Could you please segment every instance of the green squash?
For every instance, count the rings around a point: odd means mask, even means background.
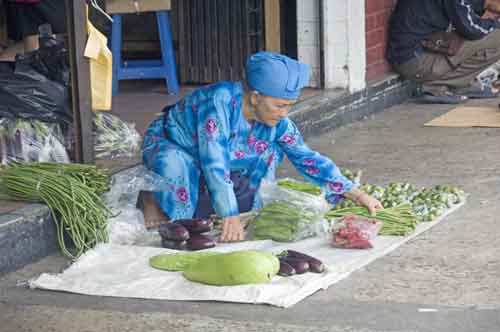
[[[280,262],[275,255],[269,252],[263,251],[254,251],[267,257],[270,261],[273,266],[273,275],[275,275],[279,272],[280,266]],[[249,250],[250,252],[252,251],[250,250]]]
[[[192,281],[210,285],[225,286],[265,283],[271,282],[272,278],[279,271],[279,259],[269,253],[258,251],[247,251],[238,251],[210,256],[201,258],[193,264],[188,266],[183,274],[187,279]]]
[[[157,269],[169,271],[183,271],[190,265],[196,262],[200,259],[204,257],[214,256],[220,254],[215,252],[194,252],[190,253],[164,254],[157,255],[150,258],[149,261],[150,266]]]

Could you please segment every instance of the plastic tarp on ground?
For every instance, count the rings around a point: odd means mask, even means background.
[[[421,223],[414,233],[408,237],[380,236],[372,241],[374,248],[369,250],[351,250],[330,248],[327,239],[316,237],[293,243],[279,243],[268,240],[225,244],[220,244],[212,250],[223,252],[250,249],[258,249],[278,253],[285,249],[294,249],[315,256],[327,264],[328,270],[322,274],[308,273],[285,278],[276,276],[271,283],[225,287],[203,285],[186,280],[180,272],[166,272],[151,268],[148,263],[149,256],[175,251],[156,247],[126,246],[107,244],[102,244],[86,253],[61,274],[43,274],[29,283],[32,288],[36,288],[101,296],[140,298],[146,299],[215,301],[268,304],[280,307],[290,307],[319,290],[324,289],[345,278],[354,271],[387,254],[411,239],[432,227],[462,205],[458,205],[434,222]]]

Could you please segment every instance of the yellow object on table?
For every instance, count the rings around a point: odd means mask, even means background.
[[[111,110],[112,100],[112,54],[107,45],[107,38],[91,24],[91,23],[87,18],[88,40],[85,49],[84,56],[90,59],[91,94],[93,110]]]

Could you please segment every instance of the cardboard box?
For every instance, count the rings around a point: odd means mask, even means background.
[[[137,11],[133,0],[106,0],[106,12],[110,14],[127,13],[136,13]],[[164,11],[171,10],[171,0],[137,0],[139,12]]]
[[[500,128],[500,109],[496,106],[459,106],[425,124],[425,126],[452,127],[481,127]]]

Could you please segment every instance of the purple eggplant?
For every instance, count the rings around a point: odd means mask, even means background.
[[[216,244],[213,238],[205,235],[197,234],[193,234],[187,241],[187,246],[189,250],[201,250],[210,248],[215,247]]]
[[[285,277],[291,276],[296,274],[296,272],[294,268],[289,264],[283,261],[280,261],[280,266],[279,270],[278,275]]]
[[[300,252],[292,250],[287,250],[282,254],[286,257],[289,257],[301,259],[306,260],[309,264],[310,273],[311,272],[318,273],[322,273],[324,272],[326,268],[322,261],[316,258]]]
[[[284,262],[288,264],[295,269],[296,274],[301,274],[305,273],[309,271],[309,264],[307,260],[290,257],[282,257],[278,259],[281,261],[279,263]]]
[[[198,218],[194,219],[180,219],[175,221],[176,224],[179,224],[183,226],[188,230],[190,234],[198,234],[208,232],[212,230],[213,228],[213,223],[211,220],[207,219],[201,219]]]
[[[188,248],[187,241],[176,241],[164,239],[162,239],[162,247],[170,249],[181,250],[188,250]]]
[[[187,229],[183,226],[175,223],[168,222],[166,223],[162,223],[159,228],[159,233],[161,237],[168,240],[179,241],[184,241],[189,239],[190,235]]]

